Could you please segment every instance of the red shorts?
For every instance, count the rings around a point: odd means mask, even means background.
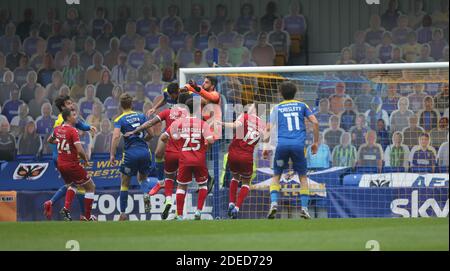
[[[179,153],[169,152],[165,152],[164,165],[164,170],[166,174],[171,174],[177,172],[179,165]]]
[[[208,171],[206,165],[198,166],[190,166],[180,165],[178,172],[177,178],[177,182],[181,184],[188,184],[192,182],[192,176],[194,176],[198,184],[203,184],[207,182],[208,180]]]
[[[90,179],[85,169],[79,164],[58,164],[58,169],[60,172],[61,176],[66,184],[71,184],[82,185],[89,181]]]
[[[230,153],[228,157],[228,166],[232,174],[238,174],[244,177],[249,178],[252,176],[253,172],[253,157],[244,156],[242,155]]]

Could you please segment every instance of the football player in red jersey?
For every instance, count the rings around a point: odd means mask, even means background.
[[[178,186],[176,193],[177,217],[178,220],[183,219],[184,202],[188,186],[192,181],[192,177],[194,176],[199,187],[197,209],[194,216],[195,220],[200,220],[202,211],[208,192],[207,184],[208,180],[208,170],[206,164],[206,153],[208,146],[214,143],[214,137],[208,124],[204,121],[196,117],[194,113],[194,104],[193,99],[189,99],[186,104],[189,109],[190,117],[176,120],[166,131],[162,136],[162,140],[166,142],[171,138],[176,146],[181,151],[179,155],[179,165],[177,178]]]
[[[253,103],[247,106],[243,114],[240,115],[234,123],[222,123],[222,125],[228,128],[233,128],[235,132],[233,140],[228,149],[228,165],[232,175],[232,179],[230,183],[229,194],[229,201],[228,216],[236,220],[239,211],[250,190],[250,183],[253,172],[253,155],[255,147],[264,133],[266,125],[256,114],[256,109]],[[236,202],[236,198],[239,182],[242,183]]]
[[[85,207],[84,214],[85,220],[96,220],[94,216],[91,216],[92,205],[94,198],[95,186],[91,178],[83,167],[87,165],[88,161],[86,154],[83,149],[78,133],[77,129],[74,127],[77,122],[77,114],[74,110],[64,109],[61,114],[64,121],[64,124],[55,128],[52,134],[48,139],[48,142],[52,144],[57,144],[58,158],[57,163],[57,167],[64,181],[69,187],[66,193],[65,204],[61,212],[65,220],[69,221],[71,220],[70,209],[74,196],[76,195],[77,187],[83,187],[85,190],[84,203]],[[82,162],[80,164],[80,158]]]
[[[173,139],[168,139],[167,144],[160,139],[155,153],[156,159],[164,159],[164,172],[165,176],[164,180],[158,180],[158,183],[149,191],[149,195],[152,196],[156,194],[161,188],[165,187],[165,208],[162,214],[162,219],[167,219],[172,203],[172,196],[174,183],[179,164],[179,154],[181,151],[173,141]],[[138,127],[133,131],[127,133],[123,136],[128,137],[132,135],[148,129],[157,124],[164,121],[167,129],[169,128],[175,120],[188,117],[189,115],[188,109],[182,106],[186,101],[192,97],[189,93],[185,92],[178,95],[178,104],[170,109],[166,109],[159,113],[157,116]]]
[[[60,113],[57,119],[54,123],[53,128],[62,125],[64,121],[62,117],[61,112],[66,108],[71,110],[75,110],[75,104],[70,97],[71,96],[60,96],[55,99],[54,104],[58,109]],[[62,185],[58,190],[52,197],[52,198],[44,202],[44,214],[49,221],[52,217],[52,206],[61,198],[65,197],[68,187],[67,185]],[[91,131],[94,135],[96,132],[95,126],[91,126],[79,119],[75,126],[78,129],[84,131]],[[77,197],[80,204],[80,209],[83,210],[84,208],[84,189],[78,189]],[[55,144],[50,144],[50,148],[52,149],[54,163],[57,167],[57,160],[58,152]],[[81,216],[81,220],[85,220],[84,216]]]

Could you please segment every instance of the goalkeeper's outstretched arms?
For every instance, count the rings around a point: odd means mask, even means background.
[[[216,104],[220,102],[220,95],[216,90],[214,85],[214,88],[209,90],[205,90],[202,86],[198,86],[193,80],[190,80],[188,84],[185,85],[188,91],[199,94],[201,97],[211,103],[216,103]]]

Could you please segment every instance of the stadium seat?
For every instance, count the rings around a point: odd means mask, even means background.
[[[34,155],[17,155],[16,158],[17,161],[20,162],[33,162],[39,159],[38,158],[38,157]]]
[[[383,167],[383,170],[382,168],[383,173],[389,173],[402,172],[406,172],[406,169],[403,167]]]
[[[433,173],[431,167],[411,167],[410,170],[411,173]]]
[[[449,173],[449,167],[447,166],[438,166],[440,167],[436,167],[436,173]]]
[[[52,154],[44,154],[41,156],[41,160],[44,161],[50,161],[54,158],[52,158]]]
[[[357,166],[355,169],[355,173],[378,173],[378,168],[376,167],[361,167]]]

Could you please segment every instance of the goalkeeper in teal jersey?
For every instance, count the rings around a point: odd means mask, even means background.
[[[306,130],[304,122],[306,118],[314,124],[314,141],[311,147],[312,154],[316,154],[318,148],[319,126],[318,121],[308,106],[304,103],[294,99],[297,91],[296,85],[290,82],[285,82],[280,85],[279,90],[284,100],[274,107],[270,115],[270,123],[267,128],[267,132],[270,133],[270,137],[271,145],[275,147],[273,167],[273,176],[270,188],[271,206],[267,218],[271,219],[275,218],[278,202],[278,197],[280,189],[280,179],[284,169],[288,168],[290,159],[292,162],[294,171],[299,175],[301,186],[300,192],[301,206],[301,216],[307,219],[311,218],[308,212],[309,191],[306,173],[307,169],[304,149],[305,149]],[[266,147],[263,152],[263,157],[267,159],[269,155],[269,151]]]

